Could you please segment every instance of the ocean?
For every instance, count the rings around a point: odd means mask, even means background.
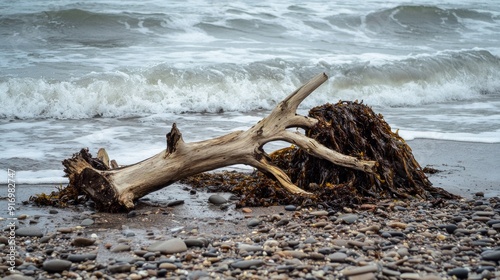
[[[54,1],[0,0],[0,183],[6,184],[9,169],[14,170],[18,184],[65,184],[61,161],[87,146],[94,155],[100,147],[105,147],[111,157],[121,165],[135,163],[165,149],[165,137],[173,122],[177,124],[186,142],[201,140],[248,128],[267,115],[276,104],[302,84],[323,71],[331,78],[304,101],[298,111],[304,115],[313,106],[345,100],[360,100],[383,115],[393,129],[407,140],[419,138],[478,143],[500,143],[500,2],[494,1],[340,1],[156,1]],[[288,144],[276,143],[265,147],[270,150]],[[496,144],[490,153],[500,155]],[[234,169],[250,170],[244,165]]]

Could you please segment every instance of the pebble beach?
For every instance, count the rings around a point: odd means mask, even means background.
[[[329,209],[298,207],[294,205],[236,209],[231,202],[234,198],[229,194],[213,194],[203,191],[189,190],[192,199],[176,200],[159,205],[149,198],[143,199],[132,212],[114,214],[92,212],[86,204],[67,209],[46,208],[37,215],[19,214],[15,232],[16,252],[14,270],[9,261],[9,228],[5,228],[0,237],[1,258],[0,273],[4,279],[351,279],[499,279],[500,241],[500,198],[486,197],[480,191],[470,198],[450,201],[381,201],[378,205],[367,204],[336,211]],[[205,213],[197,218],[188,209],[198,210],[205,207]]]

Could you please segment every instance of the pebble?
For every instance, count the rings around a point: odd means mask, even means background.
[[[149,251],[153,252],[158,251],[164,254],[171,254],[183,252],[187,251],[187,247],[185,242],[178,238],[168,240],[164,241],[158,241],[150,245],[147,249]]]
[[[448,224],[450,225],[445,225],[444,227],[447,233],[452,234],[458,229],[457,225],[453,224]]]
[[[354,214],[345,214],[347,215],[340,216],[340,218],[344,223],[348,224],[352,224],[357,221],[358,217],[358,215]]]
[[[215,194],[213,195],[211,195],[208,199],[209,202],[216,205],[219,205],[227,203],[227,199],[219,195]]]
[[[89,260],[95,260],[97,256],[97,254],[89,253],[87,254],[70,254],[67,259],[72,262],[74,263],[79,262],[83,262]]]
[[[1,278],[4,280],[33,280],[34,278],[29,276],[18,274],[12,274],[8,276]]]
[[[70,261],[57,259],[51,259],[53,260],[48,260],[43,263],[43,268],[45,271],[53,273],[54,272],[61,272],[65,270],[69,270],[69,267],[70,269],[72,263]]]
[[[160,269],[172,270],[176,270],[177,268],[178,267],[174,264],[166,262],[162,263],[159,266]]]
[[[83,247],[90,246],[94,244],[96,240],[95,239],[91,239],[83,237],[77,237],[73,240],[72,244],[75,246]]]
[[[335,252],[337,253],[330,254],[327,258],[331,260],[333,262],[345,262],[348,256],[344,253],[340,252]]]
[[[244,269],[248,269],[252,267],[257,267],[261,266],[265,264],[264,261],[260,260],[241,260],[243,261],[238,261],[231,263],[231,267],[235,268]]]
[[[90,219],[86,218],[88,219],[84,219],[80,224],[82,226],[89,226],[94,224],[94,220]]]
[[[199,239],[192,238],[188,239],[185,239],[184,242],[185,243],[187,247],[205,247],[206,245],[206,241],[202,239]]]
[[[124,263],[122,264],[112,265],[108,267],[108,271],[112,273],[127,273],[131,271],[132,267],[132,265]]]
[[[16,236],[36,237],[42,237],[43,235],[43,233],[40,228],[39,228],[35,226],[27,226],[29,227],[18,228],[15,232]]]
[[[350,267],[343,270],[342,273],[346,276],[356,275],[359,274],[363,274],[371,272],[377,272],[378,270],[378,266],[376,265],[365,265],[367,266],[357,267]]]
[[[119,244],[109,250],[112,252],[115,253],[121,252],[128,251],[132,250],[131,249],[131,247],[129,245],[125,244]]]
[[[320,210],[318,211],[314,211],[310,213],[311,215],[316,216],[327,216],[328,214],[328,212],[324,210]]]
[[[298,208],[294,205],[287,205],[283,208],[287,211],[294,211]]]
[[[464,279],[468,278],[469,272],[469,270],[465,268],[456,268],[449,271],[448,270],[448,275],[453,276],[459,279]]]
[[[495,250],[497,251],[486,251],[481,254],[482,255],[482,259],[488,261],[493,261],[497,262],[500,261],[500,250]]]
[[[239,244],[238,247],[239,250],[243,250],[248,252],[252,252],[263,251],[263,247],[259,246],[252,245],[246,244]]]
[[[260,223],[261,225],[262,220],[261,220],[257,218],[253,218],[251,219],[247,222],[247,226],[250,227],[255,227],[259,225]]]

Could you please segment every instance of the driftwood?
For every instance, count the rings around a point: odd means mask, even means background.
[[[262,149],[267,142],[282,140],[293,144],[299,147],[309,155],[323,159],[334,164],[368,173],[375,173],[377,165],[375,161],[360,159],[339,153],[298,132],[293,132],[286,129],[295,127],[309,129],[317,124],[318,120],[312,117],[297,115],[296,110],[300,103],[319,86],[329,78],[324,73],[315,77],[292,93],[284,100],[277,105],[268,116],[246,131],[236,131],[220,137],[200,142],[187,143],[183,141],[181,133],[174,122],[170,132],[166,135],[167,141],[166,149],[151,157],[135,164],[110,170],[109,156],[102,150],[97,158],[92,158],[86,149],[76,154],[72,158],[64,160],[65,172],[70,181],[70,186],[88,195],[95,203],[97,210],[113,212],[134,209],[134,201],[147,194],[167,186],[177,181],[196,174],[235,164],[246,164],[254,167],[268,176],[277,180],[282,187],[294,195],[309,195],[310,193],[296,186],[285,172],[271,163],[269,155]]]

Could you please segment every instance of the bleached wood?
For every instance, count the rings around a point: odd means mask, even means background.
[[[171,131],[167,136],[167,148],[156,155],[135,164],[124,167],[102,171],[97,170],[82,162],[84,158],[76,156],[63,162],[71,184],[81,189],[91,196],[99,209],[107,211],[129,210],[133,208],[135,200],[147,194],[167,186],[179,180],[199,173],[237,164],[244,164],[252,166],[275,178],[284,188],[293,193],[300,194],[308,194],[303,190],[297,187],[284,172],[267,160],[268,156],[262,148],[266,143],[278,140],[283,140],[294,144],[315,156],[328,160],[333,163],[361,170],[367,172],[374,172],[375,162],[371,161],[364,161],[338,153],[299,133],[286,130],[293,127],[310,128],[318,122],[316,119],[295,114],[299,104],[328,78],[325,73],[318,75],[292,93],[276,106],[268,116],[246,131],[236,131],[223,136],[208,140],[190,143],[184,142],[182,135],[174,123]],[[109,158],[106,153],[106,158],[109,165]]]

